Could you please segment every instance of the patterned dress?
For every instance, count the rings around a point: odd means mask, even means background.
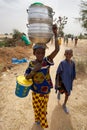
[[[49,71],[51,65],[54,65],[53,61],[52,63],[48,61],[47,57],[43,59],[42,66],[40,70],[38,71],[37,72],[32,78],[33,82],[32,89],[32,103],[33,105],[35,118],[35,122],[40,122],[40,125],[43,127],[41,128],[46,128],[48,127],[47,116],[46,118],[47,110],[47,105],[49,98],[49,94],[52,87],[53,89],[53,86],[52,81],[50,76]],[[25,74],[29,74],[33,69],[35,65],[34,65],[32,60],[29,64],[28,68],[26,70]]]

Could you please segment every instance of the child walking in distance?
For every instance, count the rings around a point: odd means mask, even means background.
[[[78,38],[76,35],[75,40],[75,46],[77,46]]]
[[[59,47],[57,37],[57,26],[55,25],[53,25],[53,31],[55,39],[55,48],[53,52],[49,55],[46,58],[45,55],[46,45],[44,44],[36,43],[33,47],[33,54],[35,55],[36,59],[32,61],[30,61],[29,65],[25,72],[25,78],[27,79],[31,79],[31,77],[33,81],[32,92],[32,102],[34,111],[35,119],[35,124],[37,124],[41,125],[42,128],[46,128],[48,127],[47,116],[46,118],[47,112],[47,104],[49,99],[49,95],[52,87],[53,87],[51,79],[49,72],[50,66],[54,64],[53,61],[54,58],[57,54],[59,50]]]
[[[58,89],[58,93],[57,97],[59,101],[60,99],[60,95],[64,93],[65,94],[65,98],[62,108],[63,106],[64,111],[67,113],[69,113],[69,111],[67,107],[66,108],[66,104],[70,95],[70,93],[72,89],[73,80],[75,79],[76,75],[75,64],[73,60],[71,60],[72,55],[73,57],[73,53],[72,49],[66,49],[65,52],[64,56],[65,54],[65,59],[62,61],[61,61],[59,65],[56,73],[55,85],[56,93]]]

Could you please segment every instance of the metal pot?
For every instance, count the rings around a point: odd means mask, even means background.
[[[53,22],[53,17],[54,13],[51,7],[50,7],[43,5],[32,5],[28,8],[30,9],[27,9],[28,15],[28,22],[29,24],[34,23],[43,23],[52,24]]]
[[[27,25],[28,27],[28,35],[30,40],[34,43],[48,43],[51,39],[53,35],[52,28],[52,26],[47,24],[41,23],[35,23],[33,24]]]

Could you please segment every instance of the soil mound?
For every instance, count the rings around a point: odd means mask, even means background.
[[[12,58],[15,58],[20,59],[25,58],[29,59],[30,55],[31,57],[32,51],[32,47],[30,46],[26,46],[20,47],[22,46],[18,46],[14,47],[4,47],[0,48],[0,71],[2,72],[6,70],[7,69],[9,69],[15,65],[13,64],[12,63]]]

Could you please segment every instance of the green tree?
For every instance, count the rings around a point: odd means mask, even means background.
[[[59,16],[59,17],[54,19],[55,24],[56,23],[58,28],[58,32],[59,36],[63,36],[64,34],[63,30],[65,26],[66,23],[67,25],[67,21],[68,17],[64,16],[63,17]]]
[[[13,39],[17,39],[15,40],[20,39],[22,33],[20,32],[16,29],[14,29],[13,32]]]
[[[80,16],[81,14],[80,20],[83,28],[85,28],[87,32],[87,1],[83,0],[81,1],[80,10]]]

